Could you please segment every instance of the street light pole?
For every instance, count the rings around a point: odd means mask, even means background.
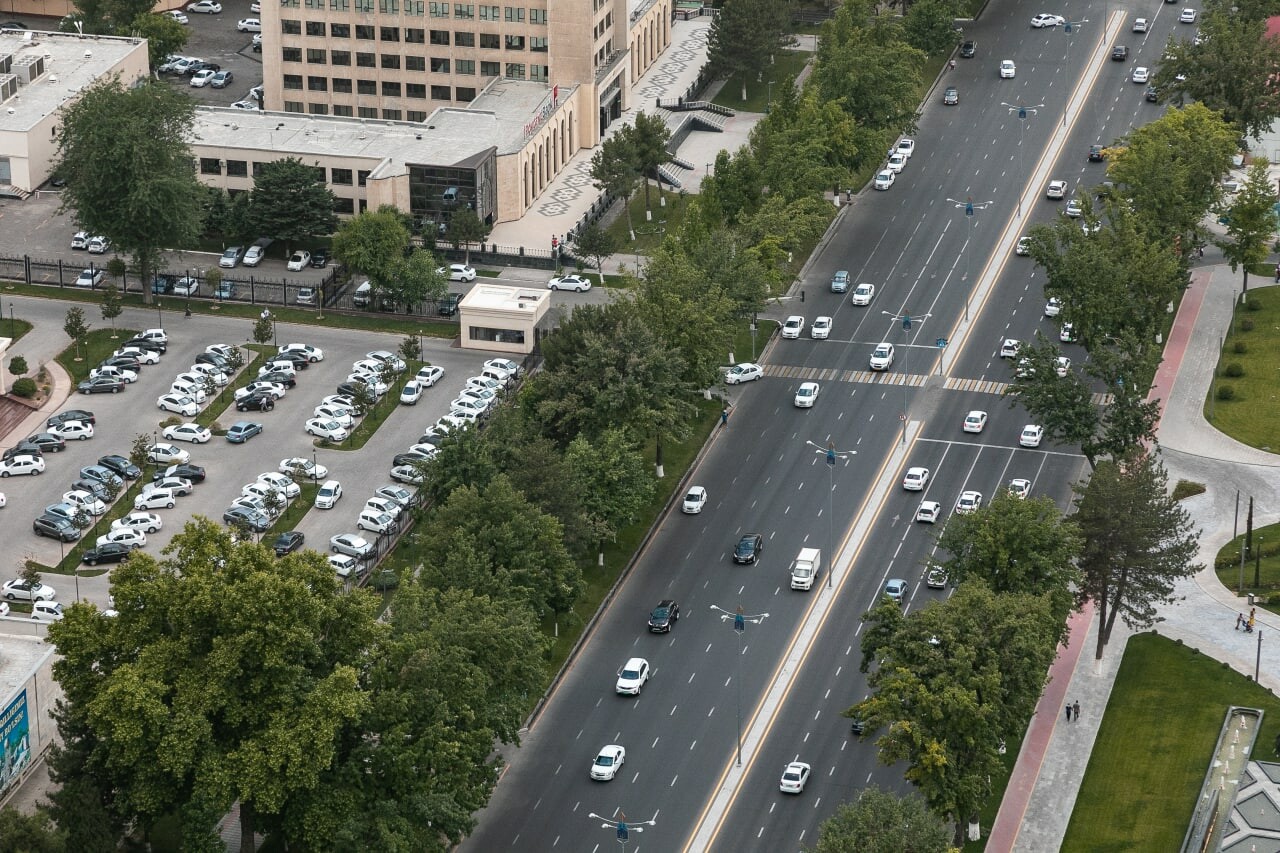
[[[972,231],[975,210],[984,210],[993,205],[994,201],[975,203],[970,196],[964,203],[950,198],[945,199],[959,209],[963,208],[968,224],[968,234],[965,246],[966,269],[965,276],[966,283],[970,282],[972,243]],[[969,320],[970,291],[967,290],[965,296],[965,321]]]
[[[588,815],[589,818],[604,821],[601,828],[613,830],[616,832],[616,837],[625,853],[629,832],[642,832],[645,826],[656,826],[656,814],[648,821],[628,822],[624,813],[619,809],[616,819],[602,816],[593,812]]]
[[[1082,19],[1078,21],[1066,21],[1063,26],[1063,33],[1069,36],[1073,34],[1075,30],[1088,21],[1088,19]],[[1063,112],[1062,126],[1066,127],[1070,103],[1069,98]],[[1068,46],[1068,55],[1070,49]]]
[[[738,639],[738,656],[735,679],[737,683],[737,738],[736,742],[737,766],[742,767],[742,720],[741,697],[741,659],[743,655],[742,642],[742,637],[745,632],[746,623],[759,624],[769,617],[768,613],[750,615],[744,614],[741,604],[732,612],[713,604],[709,608],[720,613],[722,621],[732,620],[733,627]]]
[[[834,488],[833,473],[837,460],[843,460],[847,467],[850,458],[858,453],[854,450],[837,451],[833,442],[829,441],[825,448],[811,440],[807,440],[806,444],[815,449],[816,453],[824,456],[827,464],[829,477],[828,510],[828,575],[827,586],[830,590],[833,586],[833,578],[835,562],[833,524],[833,494]]]
[[[1025,165],[1024,144],[1026,120],[1029,114],[1036,114],[1039,108],[1044,108],[1043,103],[1032,106],[1010,104],[1002,101],[1002,105],[1011,113],[1017,113],[1020,123],[1019,160],[1019,174],[1025,176]],[[1017,213],[1020,218],[1022,214],[1021,202],[1022,193],[1018,193]]]

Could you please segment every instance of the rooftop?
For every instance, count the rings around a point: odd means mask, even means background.
[[[461,301],[460,308],[467,309],[479,309],[518,312],[536,314],[540,302],[551,299],[549,291],[541,289],[514,287],[492,284],[484,284],[477,282]]]
[[[0,131],[26,132],[94,82],[110,72],[135,50],[143,53],[142,69],[146,67],[146,44],[144,39],[107,36],[81,36],[76,34],[5,30],[0,36]]]
[[[41,660],[52,652],[52,647],[39,636],[21,636],[4,632],[0,637],[0,706],[19,689],[37,668]],[[0,619],[0,632],[6,631],[5,619]],[[31,620],[25,618],[20,628],[28,627]]]

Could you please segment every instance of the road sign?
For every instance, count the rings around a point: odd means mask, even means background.
[[[936,338],[935,344],[937,348],[944,348],[947,344],[947,339],[943,337]]]

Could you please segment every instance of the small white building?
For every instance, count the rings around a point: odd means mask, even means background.
[[[458,304],[461,330],[461,347],[511,353],[527,354],[533,351],[536,338],[536,329],[551,307],[550,292],[545,289],[514,287],[477,282]]]

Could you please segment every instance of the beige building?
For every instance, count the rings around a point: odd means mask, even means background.
[[[477,282],[458,304],[462,347],[518,354],[527,354],[533,352],[538,326],[551,307],[550,292],[544,288],[520,288]]]

